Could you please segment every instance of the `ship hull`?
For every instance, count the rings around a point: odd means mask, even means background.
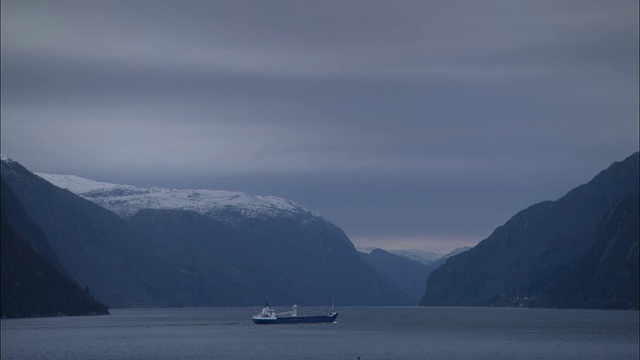
[[[335,313],[330,315],[308,316],[295,316],[272,318],[253,318],[253,322],[257,324],[301,324],[324,323],[334,323],[339,313]]]

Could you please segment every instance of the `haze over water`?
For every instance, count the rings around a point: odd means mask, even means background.
[[[93,359],[355,359],[488,359],[638,359],[638,311],[622,311],[492,308],[377,308],[348,307],[336,309],[341,313],[336,324],[296,325],[254,325],[250,319],[259,308],[112,309],[112,316],[45,318],[2,320],[2,359],[64,359],[68,360]],[[300,308],[301,315],[322,312],[323,308]]]

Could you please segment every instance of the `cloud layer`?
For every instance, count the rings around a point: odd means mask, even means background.
[[[476,242],[516,211],[530,203],[557,197],[638,148],[638,3],[633,1],[594,2],[412,1],[225,2],[221,1],[2,1],[2,151],[35,170],[68,173],[142,185],[221,187],[292,198],[342,226],[357,243],[373,242],[395,246],[438,246]]]

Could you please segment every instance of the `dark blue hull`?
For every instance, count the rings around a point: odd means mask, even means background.
[[[274,319],[270,319],[266,318],[265,319],[255,318],[253,319],[254,323],[259,324],[299,324],[322,323],[334,323],[339,313],[334,313],[330,315],[308,316],[298,316],[282,317]]]

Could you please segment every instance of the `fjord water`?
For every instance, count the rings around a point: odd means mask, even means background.
[[[403,307],[393,308],[348,307],[337,309],[340,313],[336,324],[279,325],[254,325],[250,318],[259,308],[113,309],[111,316],[20,319],[2,319],[2,359],[323,359],[475,359],[638,359],[639,311],[573,310],[547,309]],[[301,308],[298,315],[308,315],[324,311],[318,308]]]

